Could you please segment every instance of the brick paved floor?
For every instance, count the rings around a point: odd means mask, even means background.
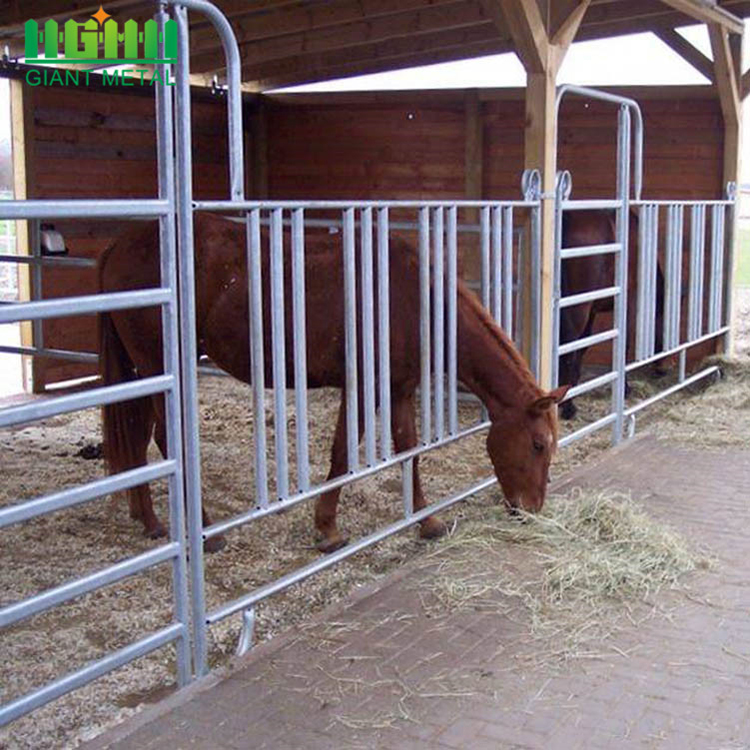
[[[299,748],[485,749],[494,748],[601,748],[620,747],[737,750],[750,747],[750,459],[750,452],[705,453],[673,448],[650,437],[636,441],[571,477],[566,484],[628,490],[658,518],[666,520],[695,542],[705,546],[719,559],[714,570],[692,575],[690,596],[674,592],[659,596],[668,613],[619,632],[591,658],[571,660],[561,667],[524,668],[524,634],[529,624],[511,608],[507,616],[492,612],[462,611],[436,619],[427,616],[414,582],[425,570],[404,569],[310,625],[257,648],[225,677],[212,676],[87,745],[88,750]],[[524,552],[518,548],[504,551],[504,563],[523,571]]]

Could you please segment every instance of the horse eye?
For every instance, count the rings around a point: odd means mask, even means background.
[[[534,451],[538,453],[542,453],[544,450],[544,444],[538,440],[534,440],[533,443],[533,447]]]

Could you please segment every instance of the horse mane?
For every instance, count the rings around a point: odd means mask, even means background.
[[[485,307],[481,304],[476,295],[467,288],[464,283],[459,283],[459,297],[463,299],[475,316],[495,341],[506,356],[515,367],[524,382],[534,394],[541,395],[542,393],[527,363],[506,333],[498,326]]]

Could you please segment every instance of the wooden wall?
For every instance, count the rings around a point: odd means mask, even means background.
[[[154,198],[157,194],[154,94],[111,93],[96,89],[24,86],[26,118],[27,198]],[[196,197],[209,198],[224,197],[227,191],[226,132],[223,101],[197,95],[193,104],[194,186]],[[72,255],[97,258],[116,235],[120,221],[57,221],[54,226],[62,232]],[[45,346],[82,351],[97,351],[96,316],[53,319],[44,323]],[[43,281],[44,297],[54,297],[97,292],[97,270],[45,269]],[[38,391],[50,383],[93,374],[96,367],[37,357],[34,361],[34,388]]]
[[[392,198],[397,199],[519,198],[523,159],[524,91],[518,90],[344,93],[340,94],[269,95],[259,99],[248,96],[246,126],[249,195],[282,199]],[[156,190],[156,175],[153,97],[128,92],[26,86],[26,141],[28,198],[111,198],[154,197]],[[723,128],[720,106],[711,87],[619,89],[641,102],[645,118],[646,140],[645,197],[706,198],[722,196]],[[559,166],[573,172],[574,197],[605,197],[614,194],[616,117],[612,106],[569,98],[561,112]],[[194,186],[196,197],[227,197],[225,102],[198,90],[193,100]],[[115,222],[59,222],[72,254],[97,258],[118,230]],[[95,318],[64,318],[45,324],[45,344],[58,348],[96,350]],[[95,292],[96,271],[45,271],[45,297]],[[35,369],[36,387],[93,372],[92,368],[37,358]]]

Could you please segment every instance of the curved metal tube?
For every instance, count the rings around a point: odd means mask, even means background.
[[[228,127],[230,170],[230,194],[233,201],[244,200],[244,170],[241,80],[241,59],[238,45],[230,23],[221,11],[207,0],[162,0],[170,5],[183,8],[200,13],[210,21],[220,37],[227,64],[228,108]]]
[[[567,93],[614,103],[629,107],[635,116],[635,133],[634,156],[635,165],[633,182],[634,188],[635,200],[641,200],[643,179],[643,155],[644,133],[643,116],[639,105],[634,99],[604,92],[592,88],[577,86],[570,84],[564,84],[559,87],[557,92],[555,114],[555,143],[557,144],[560,102]]]

